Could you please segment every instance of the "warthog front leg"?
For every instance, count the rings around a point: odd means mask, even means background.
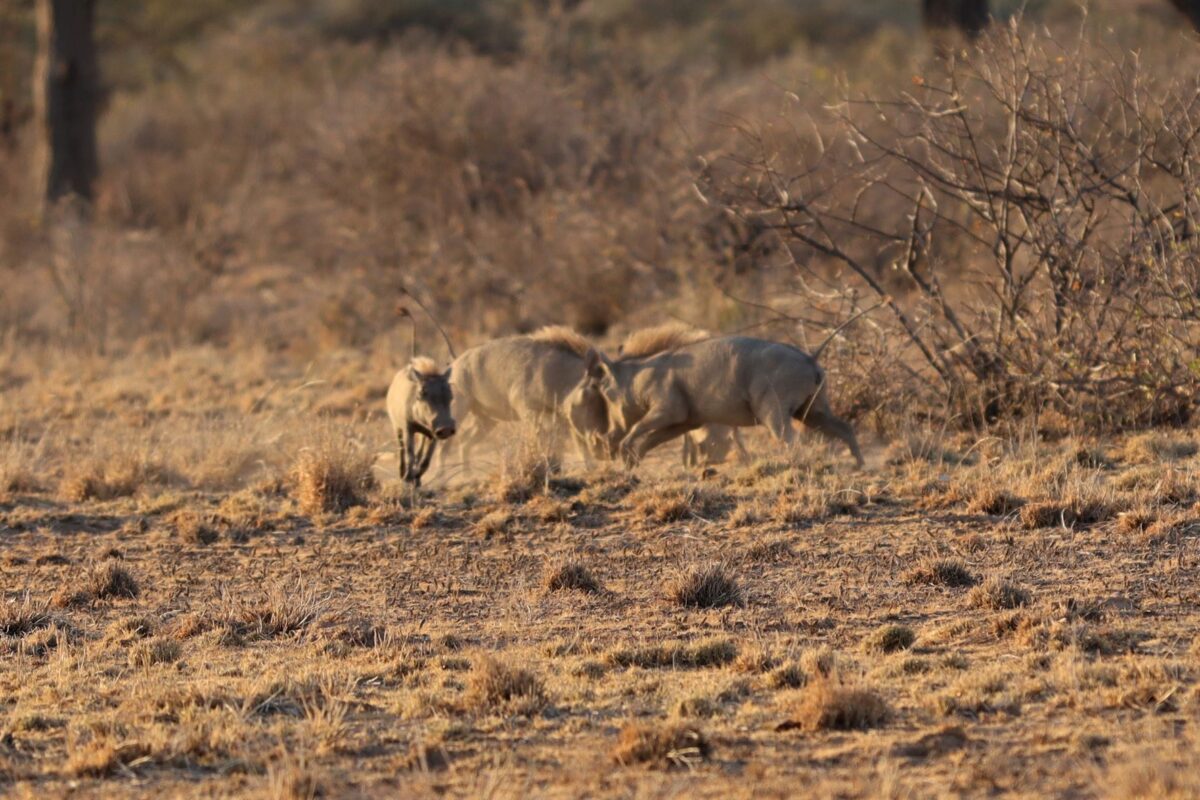
[[[437,447],[437,440],[432,437],[425,437],[421,445],[418,456],[419,460],[417,467],[416,479],[418,486],[420,480],[428,469],[430,462]]]
[[[408,470],[407,463],[407,445],[404,432],[403,430],[396,430],[398,449],[398,476],[400,480],[407,480],[407,474]]]
[[[416,487],[420,486],[420,479],[428,465],[429,460],[432,454],[432,439],[427,443],[417,443],[417,431],[411,424],[405,433],[404,440],[404,451],[402,459],[404,467],[402,478]]]
[[[630,468],[636,466],[648,451],[657,445],[683,434],[696,427],[685,423],[683,419],[685,414],[669,409],[649,413],[631,428],[620,445],[620,452],[625,465]]]

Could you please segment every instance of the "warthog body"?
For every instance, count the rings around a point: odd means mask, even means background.
[[[427,469],[438,440],[447,439],[456,433],[456,423],[451,411],[452,393],[450,382],[451,370],[441,373],[431,359],[415,358],[411,364],[396,373],[387,393],[387,411],[399,445],[399,474],[402,479],[419,487],[421,478]],[[418,444],[418,435],[425,440]]]
[[[570,329],[558,326],[545,328],[532,334],[497,339],[466,351],[453,362],[454,417],[463,421],[463,431],[459,438],[460,452],[464,466],[469,465],[471,448],[502,422],[532,423],[557,433],[567,420],[575,420],[583,433],[575,434],[576,424],[570,426],[581,456],[590,463],[593,454],[603,457],[607,454],[597,451],[600,442],[589,439],[586,432],[608,429],[606,404],[600,396],[582,397],[569,408],[564,401],[583,378],[583,357],[590,348],[588,341]]]
[[[625,434],[618,448],[623,460],[632,467],[653,447],[704,425],[750,426],[764,424],[776,439],[789,445],[793,438],[792,419],[798,419],[827,436],[843,441],[861,466],[862,456],[851,426],[831,412],[826,394],[824,372],[811,356],[789,345],[741,336],[731,336],[693,342],[652,356],[611,359],[592,349],[585,355],[586,381],[594,383],[608,403],[611,419]]]
[[[744,460],[749,458],[737,428],[724,425],[709,425],[683,435],[682,459],[685,467],[703,467],[723,463],[728,458],[730,451],[736,447],[740,459]]]

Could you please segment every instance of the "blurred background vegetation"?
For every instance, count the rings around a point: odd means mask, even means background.
[[[797,280],[793,259],[753,226],[709,202],[701,187],[747,135],[790,143],[778,151],[800,170],[834,133],[822,116],[834,100],[853,93],[896,97],[939,69],[938,46],[922,31],[919,0],[265,0],[97,0],[96,28],[103,85],[98,133],[101,176],[87,221],[44,228],[35,223],[28,165],[32,138],[33,0],[6,0],[0,7],[0,193],[9,200],[0,209],[0,335],[5,342],[117,352],[139,347],[263,345],[282,356],[305,358],[322,350],[396,343],[397,305],[408,291],[434,310],[459,343],[560,322],[600,337],[667,316],[726,330],[762,321],[754,302],[773,297],[799,317],[812,310],[813,297]],[[1167,0],[1097,0],[1084,9],[1074,0],[1005,0],[991,3],[993,18],[1071,39],[1083,23],[1104,53],[1137,53],[1149,70],[1194,72],[1195,35]],[[907,288],[882,259],[871,268],[900,296]],[[439,356],[439,338],[423,325],[418,344]]]

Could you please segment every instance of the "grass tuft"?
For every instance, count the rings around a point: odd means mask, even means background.
[[[980,585],[973,588],[967,596],[967,602],[971,607],[992,610],[1008,610],[1028,605],[1031,601],[1030,593],[1025,589],[993,576]]]
[[[588,593],[598,593],[602,591],[602,586],[587,567],[580,563],[568,561],[556,564],[547,569],[543,579],[543,583],[547,591],[573,590]]]
[[[325,432],[317,443],[301,452],[292,470],[291,477],[293,493],[302,511],[311,516],[329,513],[340,513],[352,507],[367,504],[367,493],[377,485],[372,470],[373,457],[344,437]]]
[[[694,567],[678,575],[667,587],[667,596],[682,607],[711,608],[733,605],[739,605],[744,601],[740,586],[724,565],[717,564],[704,567]]]
[[[961,588],[973,586],[977,583],[977,579],[969,571],[964,563],[956,559],[927,559],[907,572],[904,577],[905,581],[910,584],[920,584],[944,586],[954,588]]]
[[[892,624],[882,626],[866,636],[863,641],[863,648],[866,652],[887,654],[910,648],[916,639],[914,632],[906,626]]]
[[[792,715],[789,720],[777,727],[781,730],[796,728],[807,731],[830,730],[863,730],[881,726],[891,718],[891,710],[885,700],[875,691],[866,687],[846,685],[829,678],[812,681],[803,689]]]
[[[650,724],[642,722],[630,722],[623,727],[611,754],[612,761],[620,766],[643,765],[654,768],[667,768],[688,767],[711,757],[711,745],[700,730],[692,726],[680,724]]]
[[[548,702],[542,679],[532,672],[506,663],[490,656],[479,658],[468,678],[466,699],[469,706],[482,710],[501,710],[518,714],[530,715],[542,709]]]

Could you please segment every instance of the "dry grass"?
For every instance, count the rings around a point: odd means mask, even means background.
[[[708,608],[742,604],[743,600],[741,588],[729,569],[720,563],[704,567],[692,567],[677,574],[667,586],[667,596],[674,602],[685,607]]]
[[[937,585],[955,588],[971,587],[977,582],[964,563],[956,559],[945,559],[931,558],[923,561],[905,574],[905,580],[911,584],[920,584]]]
[[[563,562],[547,567],[543,577],[543,584],[547,591],[573,590],[588,593],[600,593],[603,589],[602,585],[585,565],[577,562]]]
[[[170,664],[176,662],[181,657],[182,649],[178,641],[162,638],[137,643],[129,650],[129,663],[130,667],[146,668],[160,664]]]
[[[86,219],[57,208],[38,226],[28,172],[37,131],[25,121],[32,1],[4,4],[0,104],[0,763],[0,795],[103,797],[683,797],[1195,797],[1200,624],[1200,477],[1195,420],[1196,186],[1183,158],[1194,140],[1197,53],[1166,1],[1093,3],[1083,27],[1071,2],[1033,2],[1013,27],[1058,38],[1033,42],[1032,89],[1014,96],[1029,115],[1069,104],[1068,125],[1010,127],[989,103],[1024,83],[1004,25],[942,60],[916,31],[917,0],[686,3],[357,0],[123,1],[98,17],[106,91],[99,131],[103,176]],[[797,214],[826,203],[862,215],[826,230],[910,317],[943,368],[968,377],[948,392],[883,304],[837,334],[821,357],[832,407],[853,422],[868,456],[862,471],[807,431],[786,454],[758,428],[742,431],[754,460],[685,476],[673,441],[633,470],[579,464],[569,443],[507,430],[476,452],[474,468],[430,472],[421,491],[395,487],[395,440],[383,418],[387,380],[413,349],[448,358],[435,318],[457,349],[554,322],[573,326],[611,354],[630,331],[673,320],[811,346],[872,301],[866,282],[793,234],[822,235]],[[930,167],[940,145],[982,144],[982,173],[1011,146],[1023,154],[1012,182],[1038,191],[982,191],[957,202],[930,180],[914,225],[910,165],[879,169],[870,145],[977,123],[978,134],[912,143],[913,169]],[[998,256],[980,209],[1013,209],[1015,269],[1032,277],[1008,315],[989,299]],[[887,191],[857,192],[859,170],[898,179]],[[900,105],[932,98],[937,116],[893,116]],[[979,73],[941,94],[950,61]],[[1088,150],[1054,150],[1078,131],[1092,137]],[[918,235],[912,276],[902,267],[908,233]],[[945,291],[932,298],[912,279],[935,276]],[[869,129],[856,138],[841,123],[861,113]],[[945,321],[946,308],[960,309],[966,336]],[[1065,277],[1045,254],[1072,255]],[[995,96],[980,80],[1012,80]]]
[[[691,726],[676,724],[651,724],[640,722],[630,722],[623,727],[611,752],[611,759],[620,766],[640,765],[662,768],[691,767],[710,757],[712,750],[711,746],[701,731]]]
[[[891,718],[892,712],[885,700],[875,691],[866,687],[844,684],[829,677],[811,682],[801,691],[790,719],[778,726],[783,730],[797,728],[807,731],[832,730],[862,730],[881,726]]]
[[[649,669],[657,668],[676,669],[700,669],[718,667],[733,662],[738,656],[737,646],[729,639],[715,638],[689,644],[678,642],[654,643],[631,648],[621,648],[608,653],[608,661],[617,666],[627,667],[634,666]]]
[[[292,470],[291,477],[294,494],[302,510],[307,514],[316,516],[327,513],[340,513],[354,506],[364,505],[367,501],[366,493],[375,487],[375,479],[371,470],[373,458],[351,442],[340,439],[335,432],[327,430],[322,432],[316,442],[301,452]]]
[[[479,659],[469,676],[466,700],[469,706],[478,710],[529,715],[541,710],[548,702],[545,687],[540,677],[532,672],[489,656],[485,656]]]
[[[38,628],[48,626],[52,619],[47,606],[34,602],[27,593],[20,601],[10,600],[0,606],[0,633],[9,637],[18,637]]]
[[[57,592],[53,599],[54,604],[60,607],[86,604],[109,599],[133,599],[138,597],[141,591],[140,585],[131,572],[119,563],[110,560],[89,568],[83,577],[80,588],[74,590],[65,587]]]
[[[1022,588],[1000,578],[993,576],[971,590],[967,597],[967,602],[971,607],[992,610],[1001,610],[1012,609],[1028,605],[1031,600],[1031,595],[1026,589]]]
[[[916,640],[916,636],[910,628],[900,625],[884,625],[874,631],[863,639],[862,646],[867,653],[875,653],[886,654],[910,648]]]

